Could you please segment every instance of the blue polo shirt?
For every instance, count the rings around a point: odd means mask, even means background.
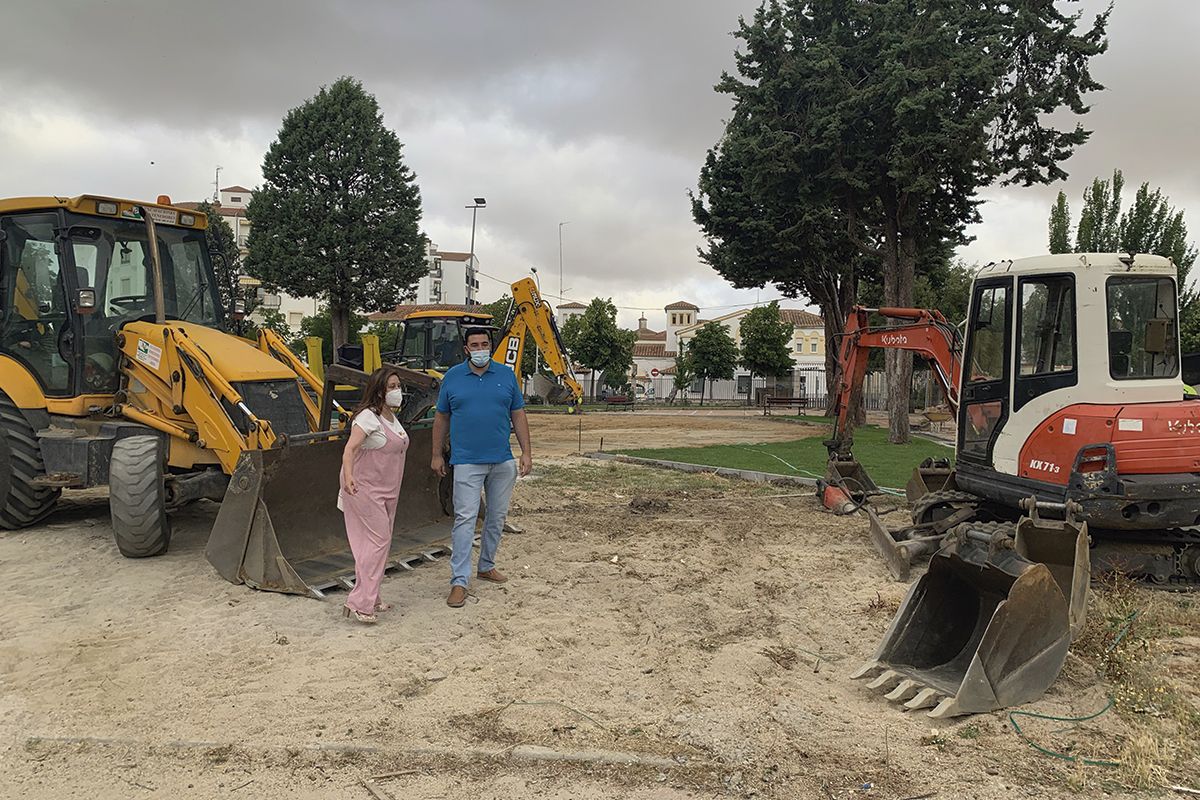
[[[451,465],[466,464],[494,464],[513,460],[509,437],[512,431],[511,412],[524,408],[524,400],[514,372],[510,367],[490,361],[487,370],[479,376],[471,370],[468,362],[464,361],[449,369],[444,375],[437,403],[437,412],[450,415]]]

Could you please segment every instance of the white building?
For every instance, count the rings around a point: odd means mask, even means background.
[[[764,391],[777,395],[819,397],[826,393],[824,325],[821,316],[799,309],[780,309],[782,319],[792,325],[793,333],[790,345],[794,366],[790,373],[770,379],[763,376],[750,376],[748,371],[739,367],[731,380],[715,381],[711,388],[711,399],[757,402]],[[644,316],[639,321],[638,337],[634,347],[635,381],[649,395],[659,398],[668,397],[674,385],[675,359],[679,352],[686,352],[687,343],[709,320],[700,319],[698,307],[684,300],[664,307],[665,330],[659,332],[650,329]],[[750,309],[741,309],[710,320],[725,327],[741,348],[740,322]],[[688,391],[697,400],[703,387],[697,380]],[[710,390],[706,384],[703,389],[706,399]]]
[[[477,296],[479,285],[477,275],[479,258],[469,253],[440,251],[434,243],[426,242],[426,261],[429,267],[429,273],[420,279],[416,288],[416,296],[413,302],[417,304],[445,304],[470,306],[478,303]]]

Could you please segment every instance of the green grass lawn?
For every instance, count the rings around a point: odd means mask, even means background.
[[[824,476],[828,454],[822,442],[829,435],[826,430],[818,434],[794,441],[753,444],[724,445],[690,448],[636,449],[618,451],[625,455],[806,477]],[[928,457],[947,458],[953,455],[953,449],[922,438],[915,438],[907,445],[892,445],[887,442],[887,430],[874,426],[863,426],[855,430],[853,452],[879,486],[903,489],[915,466]]]

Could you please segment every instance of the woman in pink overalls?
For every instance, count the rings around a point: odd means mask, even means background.
[[[344,606],[344,615],[365,623],[375,623],[377,612],[390,610],[392,605],[380,602],[379,591],[389,553],[409,438],[392,410],[401,406],[403,399],[399,374],[393,368],[383,367],[370,376],[360,404],[352,416],[351,431],[343,456],[340,478],[339,507],[344,513],[348,539],[355,560],[356,580]]]

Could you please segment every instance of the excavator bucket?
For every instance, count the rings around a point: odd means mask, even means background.
[[[927,459],[914,469],[912,475],[906,486],[906,498],[910,504],[932,492],[946,491],[955,489],[953,470],[947,459]]]
[[[928,571],[913,585],[886,632],[876,655],[851,676],[869,680],[868,686],[910,710],[929,709],[928,716],[938,718],[984,712],[1028,702],[1040,696],[1057,679],[1073,636],[1072,614],[1086,606],[1088,565],[1086,524],[1026,525],[1019,543],[1008,535],[1011,530],[995,524],[965,524],[952,531],[945,546],[933,556]]]
[[[827,463],[826,482],[841,487],[852,497],[856,499],[863,494],[867,495],[878,494],[880,490],[861,463],[851,457],[831,457]]]
[[[321,598],[328,588],[353,586],[354,562],[346,536],[342,513],[337,508],[338,483],[344,438],[321,441],[301,441],[275,449],[244,452],[236,467],[206,547],[206,556],[224,579],[259,589]],[[431,471],[427,456],[433,439],[430,427],[413,425],[409,430],[411,457],[407,459],[388,566],[405,566],[443,553],[450,532],[449,499],[438,476]]]

